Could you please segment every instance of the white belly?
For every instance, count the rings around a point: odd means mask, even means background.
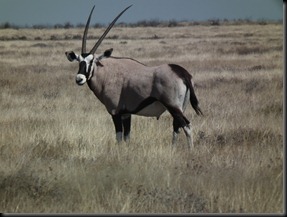
[[[151,117],[155,117],[159,118],[160,116],[166,109],[160,102],[157,101],[147,106],[135,114],[137,115]]]

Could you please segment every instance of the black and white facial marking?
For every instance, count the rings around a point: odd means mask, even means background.
[[[76,77],[76,83],[79,85],[83,85],[88,80],[91,78],[93,73],[92,73],[94,65],[94,55],[92,54],[83,54],[78,57],[79,64],[79,69],[78,73]]]
[[[113,49],[110,49],[106,51],[103,55],[99,56],[100,57],[94,55],[97,49],[100,45],[113,26],[123,13],[131,7],[133,5],[131,5],[126,8],[113,20],[105,31],[96,43],[89,53],[86,53],[86,45],[87,35],[89,27],[91,17],[95,6],[93,6],[93,7],[88,18],[85,28],[82,40],[82,48],[81,55],[76,55],[73,51],[65,52],[66,55],[69,61],[73,61],[76,60],[80,63],[79,65],[79,69],[78,73],[76,77],[76,82],[78,85],[82,85],[93,76],[93,71],[95,70],[92,68],[98,65],[103,65],[99,62],[101,58],[105,58],[110,57],[111,53],[112,53]]]
[[[102,55],[98,56],[89,53],[87,54],[78,55],[72,51],[69,51],[65,52],[65,54],[68,60],[71,62],[75,60],[79,62],[79,70],[76,77],[76,82],[78,85],[82,85],[84,84],[89,80],[90,80],[93,75],[94,67],[97,67],[97,65],[103,66],[99,61],[104,58],[109,58],[111,55],[113,51],[113,48],[109,48],[111,49],[106,50]]]
[[[73,61],[75,60],[79,62],[79,70],[76,76],[76,83],[79,85],[83,85],[88,80],[92,77],[93,73],[92,74],[95,61],[93,60],[95,59],[93,54],[86,54],[78,55],[72,51],[68,51],[70,52],[65,52],[67,59],[72,62]]]

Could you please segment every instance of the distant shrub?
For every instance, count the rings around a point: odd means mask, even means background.
[[[60,24],[55,24],[54,27],[54,29],[60,29],[64,27],[64,25]]]
[[[242,35],[245,37],[251,37],[255,34],[251,33],[246,33]]]
[[[60,36],[56,35],[51,35],[50,38],[50,40],[60,40],[61,39]]]
[[[65,30],[66,29],[69,29],[74,27],[70,22],[66,22],[64,25]]]
[[[259,20],[258,23],[260,25],[267,25],[267,21],[263,19],[261,20]]]
[[[79,35],[76,35],[72,36],[72,39],[76,39],[77,40],[82,38],[82,36],[78,34]]]
[[[85,26],[85,24],[80,23],[75,26],[78,28],[84,28]]]
[[[33,25],[32,28],[35,29],[46,29],[50,27],[47,25],[37,24],[39,25]]]
[[[44,43],[37,43],[30,46],[33,47],[40,47],[41,48],[48,47],[48,45]]]
[[[65,35],[64,38],[65,40],[69,40],[73,37],[69,35]]]
[[[19,29],[19,26],[17,26],[8,22],[6,22],[0,25],[1,30],[2,29],[8,29],[10,28],[13,29],[11,28],[15,29]]]
[[[210,26],[227,25],[241,25],[245,24],[252,25],[257,25],[278,24],[282,24],[283,20],[282,19],[275,21],[260,19],[262,20],[252,20],[248,18],[244,19],[237,19],[229,20],[225,18],[221,20],[219,19],[211,19],[203,21],[178,21],[174,19],[167,21],[161,21],[157,19],[146,20],[142,20],[134,23],[130,23],[120,22],[115,24],[115,26],[120,28],[125,27],[168,27],[189,26],[193,26],[198,25],[207,26],[212,25]],[[62,24],[56,24],[52,25],[48,24],[38,24],[30,26],[26,25],[22,26],[15,25],[8,22],[3,22],[5,23],[0,24],[0,29],[19,29],[23,28],[42,29],[52,29],[50,28],[59,29],[84,28],[85,28],[85,24],[80,23],[76,25],[74,25],[69,22]],[[91,27],[96,28],[104,28],[108,25],[99,23],[96,23]]]
[[[19,36],[19,40],[27,40],[27,37],[25,36]]]
[[[106,26],[104,24],[96,23],[92,26],[95,28],[102,28]]]
[[[254,47],[240,46],[242,47],[238,47],[236,50],[236,53],[240,55],[249,55],[247,54],[261,53],[259,54],[266,52],[266,49],[258,46]]]
[[[151,19],[153,20],[147,20],[137,21],[139,22],[135,23],[135,26],[144,27],[155,27],[160,25],[161,23],[160,21],[156,19]]]
[[[119,39],[119,36],[117,35],[110,35],[112,36],[107,36],[106,39],[110,39],[114,40]]]
[[[168,27],[174,27],[178,26],[178,22],[177,21],[173,19],[174,20],[170,20],[168,23]]]
[[[221,25],[220,24],[220,20],[218,19],[212,19],[208,20],[210,25],[217,26]]]
[[[7,23],[4,23],[3,27],[4,29],[11,28],[11,24],[9,22],[5,22]]]

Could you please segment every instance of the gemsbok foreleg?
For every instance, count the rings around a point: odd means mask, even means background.
[[[124,141],[127,142],[128,142],[130,138],[131,124],[131,115],[127,115],[129,116],[122,116],[122,120],[124,132]]]
[[[128,141],[130,137],[131,115],[126,116],[118,115],[112,115],[113,122],[115,127],[116,135],[116,139],[119,144],[122,140],[124,134],[124,141]]]
[[[112,115],[113,122],[115,127],[116,135],[116,139],[118,143],[122,141],[123,128],[122,123],[121,115]]]

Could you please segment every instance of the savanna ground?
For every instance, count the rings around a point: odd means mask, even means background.
[[[253,25],[192,26],[165,28],[113,28],[98,50],[99,54],[110,47],[114,48],[113,56],[125,56],[132,57],[148,65],[167,63],[180,64],[192,73],[199,102],[205,116],[200,118],[189,105],[186,114],[193,126],[195,148],[190,152],[186,149],[186,139],[183,132],[179,135],[178,145],[174,148],[171,146],[172,118],[167,112],[159,119],[133,116],[131,140],[128,144],[116,144],[114,129],[111,117],[86,85],[81,87],[76,85],[75,78],[79,64],[69,62],[64,55],[65,50],[73,50],[80,53],[83,29],[0,29],[0,83],[1,87],[0,104],[0,208],[0,212],[59,213],[283,213],[283,48],[283,28],[281,24]],[[90,29],[89,34],[88,49],[92,47],[104,29]]]

